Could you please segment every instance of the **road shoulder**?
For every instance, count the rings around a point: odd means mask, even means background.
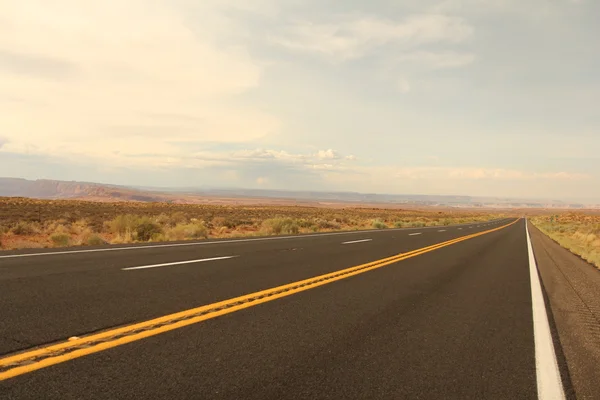
[[[539,270],[553,316],[563,353],[568,366],[571,382],[577,399],[600,399],[597,384],[600,380],[600,302],[600,272],[596,268],[554,242],[531,224],[529,224],[532,243]]]

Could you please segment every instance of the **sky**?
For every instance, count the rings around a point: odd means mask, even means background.
[[[600,24],[600,2],[593,0],[242,0],[102,0],[1,0],[0,5],[0,176],[88,181],[129,185],[169,187],[230,187],[410,194],[436,194],[569,199],[600,201]]]

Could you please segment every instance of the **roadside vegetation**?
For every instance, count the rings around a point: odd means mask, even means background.
[[[107,244],[196,240],[210,238],[223,238],[272,235],[291,235],[305,233],[350,230],[421,227],[485,221],[503,216],[482,212],[422,210],[413,210],[374,208],[338,208],[286,206],[242,206],[190,205],[162,203],[105,203],[78,201],[57,201],[16,198],[0,198],[0,249],[15,249],[76,246],[95,246]]]
[[[566,213],[566,214],[542,216],[531,218],[531,222],[543,232],[564,247],[591,263],[600,268],[600,215],[589,215],[578,213]]]

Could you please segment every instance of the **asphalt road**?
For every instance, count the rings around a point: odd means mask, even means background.
[[[310,282],[208,311],[147,328],[150,335],[98,351],[95,344],[81,347],[82,356],[52,359],[50,366],[17,374],[0,382],[0,398],[13,399],[384,399],[538,399],[540,372],[536,367],[540,332],[533,322],[535,311],[525,221],[512,219],[474,225],[345,233],[341,234],[210,242],[180,245],[115,248],[53,253],[0,253],[0,376],[9,369],[2,359],[77,337],[85,338],[123,326],[331,273],[319,283]],[[414,253],[409,252],[511,224],[507,227],[441,247]],[[129,333],[112,336],[108,343],[128,340],[122,336],[145,334],[131,329]],[[401,254],[405,257],[378,264],[364,264]],[[332,273],[357,266],[362,269],[339,276]]]

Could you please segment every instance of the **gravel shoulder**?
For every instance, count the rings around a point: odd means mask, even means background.
[[[533,248],[540,273],[553,316],[558,336],[567,365],[573,390],[577,399],[600,399],[600,339],[600,270],[559,245],[531,224],[529,224]]]

